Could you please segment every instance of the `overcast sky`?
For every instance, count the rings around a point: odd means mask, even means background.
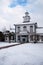
[[[32,22],[37,22],[39,26],[43,26],[43,0],[0,0],[0,30],[4,29],[6,27],[8,30],[10,26],[11,27],[14,27],[13,24],[18,23],[19,23],[23,22],[23,18],[22,18],[26,10],[27,11],[31,14],[29,14],[31,17]]]

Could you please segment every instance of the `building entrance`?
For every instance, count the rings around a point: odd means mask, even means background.
[[[18,38],[18,42],[22,43],[26,43],[30,41],[29,40],[28,35],[19,35]]]
[[[23,42],[25,42],[25,38],[24,37]]]
[[[22,35],[21,38],[21,42],[26,43],[28,42],[28,35]]]

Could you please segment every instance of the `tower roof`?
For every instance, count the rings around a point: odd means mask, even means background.
[[[25,14],[29,14],[26,10]]]

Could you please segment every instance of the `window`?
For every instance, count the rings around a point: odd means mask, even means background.
[[[30,36],[30,41],[33,41],[33,35]]]
[[[18,32],[20,32],[20,27],[18,27]]]
[[[30,31],[32,34],[33,30],[33,26],[30,26]]]
[[[26,26],[25,27],[24,25],[23,30],[26,31]]]
[[[11,36],[11,40],[13,40],[13,36]]]
[[[20,40],[20,36],[18,36],[18,40]]]
[[[39,41],[39,35],[36,36],[37,41]]]
[[[7,37],[5,37],[6,39],[7,41]]]
[[[41,36],[41,40],[43,41],[43,36]]]

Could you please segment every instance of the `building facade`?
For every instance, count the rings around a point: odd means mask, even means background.
[[[5,30],[7,31],[3,32],[5,37],[4,40],[5,38],[5,42],[10,42],[8,43],[13,42],[14,42],[15,38],[13,37],[15,37],[15,33],[13,32],[8,31],[10,30]]]
[[[15,36],[16,40],[14,41],[22,43],[35,42],[43,42],[43,31],[42,33],[38,33],[38,29],[39,29],[41,28],[37,26],[37,22],[33,22],[33,24],[30,20],[30,17],[28,12],[25,12],[25,16],[23,16],[23,23],[19,24],[14,24],[15,28]],[[39,30],[39,32],[40,32],[40,31]]]

